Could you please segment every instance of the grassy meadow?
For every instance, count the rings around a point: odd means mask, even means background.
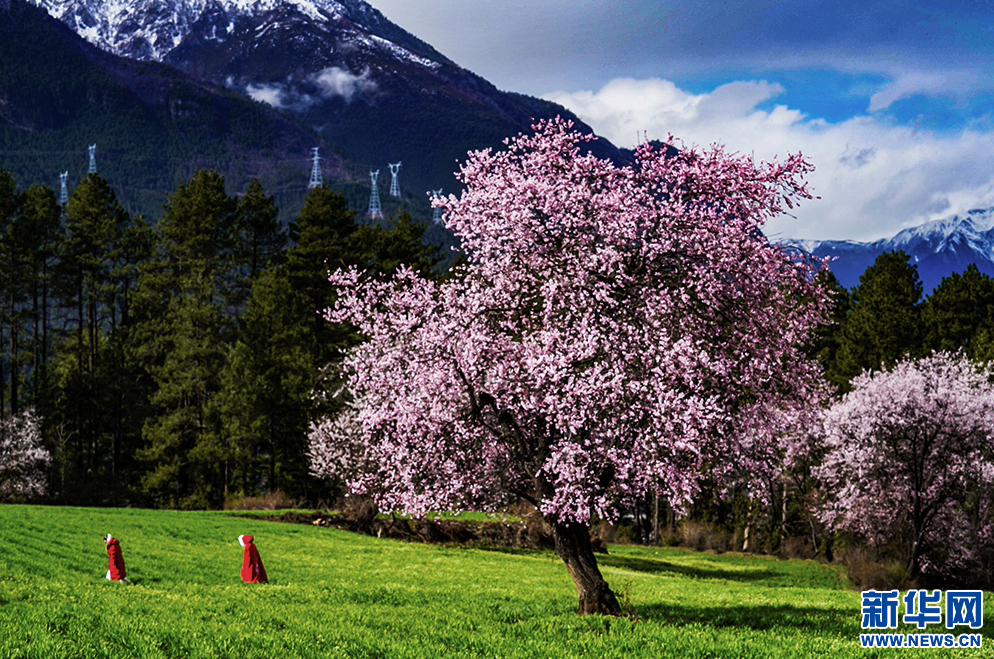
[[[985,625],[983,650],[860,650],[860,594],[849,587],[836,567],[815,562],[733,554],[700,554],[681,549],[610,545],[610,555],[600,557],[603,573],[634,616],[631,620],[576,616],[576,592],[564,566],[552,552],[433,546],[360,536],[329,528],[274,523],[213,512],[0,506],[0,657],[220,657],[691,657],[823,657],[887,656],[907,652],[914,656],[991,656],[993,623]],[[236,536],[252,533],[270,577],[270,584],[243,584],[238,577],[243,553]],[[106,582],[107,557],[102,537],[109,532],[120,538],[132,586]],[[984,608],[994,613],[994,600],[987,594]]]

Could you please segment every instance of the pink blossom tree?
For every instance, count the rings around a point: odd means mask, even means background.
[[[43,495],[46,490],[44,471],[50,461],[49,452],[43,447],[39,425],[37,418],[31,409],[19,414],[6,417],[0,421],[0,500],[22,500]]]
[[[773,410],[805,398],[819,371],[800,346],[826,314],[826,296],[813,282],[813,269],[761,235],[763,221],[808,194],[801,180],[810,167],[799,155],[761,166],[720,149],[669,151],[641,146],[632,165],[620,167],[580,151],[584,140],[567,121],[555,120],[536,125],[536,133],[508,140],[504,150],[472,152],[459,173],[465,192],[441,201],[447,224],[460,237],[467,262],[445,281],[429,281],[404,268],[390,281],[371,279],[355,268],[332,275],[340,296],[326,318],[354,323],[368,339],[346,359],[349,387],[363,404],[356,417],[364,453],[373,467],[356,475],[350,486],[375,495],[382,509],[402,509],[414,514],[447,509],[498,509],[516,497],[534,504],[553,528],[557,550],[576,584],[580,613],[620,614],[619,604],[598,569],[588,534],[592,516],[609,519],[647,493],[658,492],[680,508],[699,493],[702,476],[718,483],[771,472],[777,443],[770,426]]]
[[[813,473],[824,485],[828,498],[820,514],[823,520],[835,528],[855,532],[877,546],[898,540],[906,543],[907,567],[912,576],[961,569],[974,552],[971,538],[990,536],[989,514],[969,515],[967,506],[975,513],[989,510],[988,490],[994,480],[994,391],[990,369],[973,365],[964,355],[939,352],[922,359],[900,361],[889,371],[865,372],[852,381],[854,390],[824,412],[822,420],[824,459]],[[971,516],[981,519],[980,525],[971,525]]]

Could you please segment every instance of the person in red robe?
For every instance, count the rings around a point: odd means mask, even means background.
[[[126,570],[122,552],[119,541],[110,534],[105,537],[105,543],[109,559],[109,567],[105,578],[112,581],[120,581],[128,584],[126,576]]]
[[[267,574],[258,551],[254,544],[252,535],[240,535],[238,539],[240,544],[244,548],[243,561],[241,575],[244,582],[251,583],[265,582],[268,581]]]

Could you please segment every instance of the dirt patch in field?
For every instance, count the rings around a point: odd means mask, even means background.
[[[486,521],[470,521],[446,519],[409,519],[396,517],[375,519],[363,529],[359,523],[336,514],[287,512],[273,515],[250,515],[253,519],[331,527],[381,537],[436,544],[455,544],[473,546],[526,548],[533,549],[554,549],[554,539],[550,528],[542,521],[529,520],[516,522]],[[593,538],[594,550],[603,553],[607,553],[606,545],[598,538]]]

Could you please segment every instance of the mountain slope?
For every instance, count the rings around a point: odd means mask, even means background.
[[[501,91],[482,78],[462,68],[389,20],[363,0],[136,0],[33,0],[92,42],[119,54],[170,63],[196,76],[240,90],[257,99],[297,114],[355,160],[385,172],[387,162],[403,162],[399,181],[418,196],[428,189],[453,188],[456,162],[469,150],[499,145],[504,138],[529,129],[533,119],[572,115],[560,106],[534,98]],[[598,155],[620,159],[619,151],[603,139],[594,148]]]
[[[85,175],[88,164],[86,146],[96,142],[98,171],[107,178],[131,208],[156,213],[168,193],[200,167],[211,166],[226,174],[231,191],[243,190],[252,177],[258,177],[268,189],[296,187],[301,198],[306,187],[309,151],[314,146],[323,145],[325,177],[345,177],[344,164],[314,132],[291,117],[218,86],[204,83],[163,64],[125,60],[92,46],[38,8],[22,0],[10,0],[7,7],[0,6],[0,166],[11,170],[24,187],[38,181],[56,187],[59,172],[69,170],[72,185]]]
[[[964,215],[956,215],[903,230],[891,238],[867,243],[852,241],[794,241],[812,254],[819,256],[837,257],[830,266],[842,285],[849,287],[857,285],[861,274],[880,254],[888,251],[903,250],[917,267],[926,295],[939,284],[943,278],[954,272],[961,272],[974,262],[982,273],[994,276],[994,208],[971,210]]]

